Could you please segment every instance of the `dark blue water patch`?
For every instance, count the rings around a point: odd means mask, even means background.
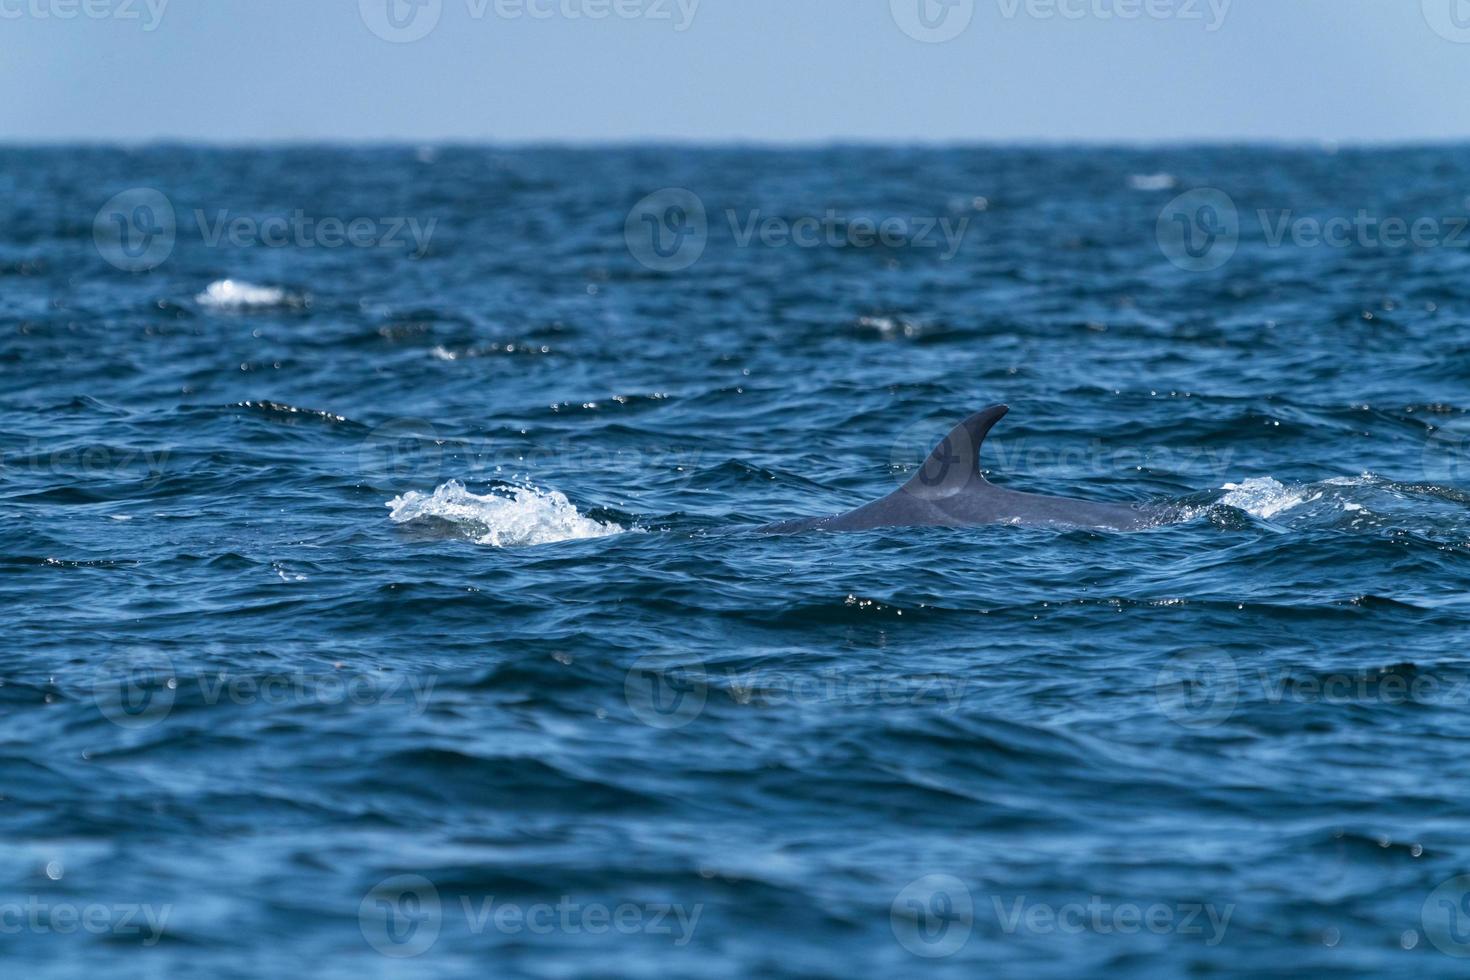
[[[14,968],[28,976],[217,974],[359,976],[900,976],[1457,975],[1470,942],[1470,853],[1463,842],[1470,585],[1466,249],[1455,244],[1470,156],[1463,146],[1330,152],[1319,148],[194,148],[0,148],[0,413],[0,600],[10,615],[0,663],[0,924]],[[989,479],[1014,489],[1168,507],[1172,520],[1136,533],[997,526],[767,537],[757,525],[849,509],[901,485],[949,425],[993,401],[1012,406],[981,455]],[[1363,214],[1375,234],[1316,244],[1300,233]],[[1390,220],[1430,220],[1437,239],[1384,245]]]

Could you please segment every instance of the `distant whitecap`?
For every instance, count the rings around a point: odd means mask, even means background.
[[[1140,191],[1164,191],[1174,188],[1177,184],[1177,179],[1174,175],[1167,173],[1157,173],[1153,174],[1140,174],[1130,176],[1129,183],[1132,189]]]
[[[286,290],[276,287],[259,285],[232,279],[226,279],[212,282],[195,300],[202,306],[217,309],[234,310],[278,306],[292,304],[293,298]]]

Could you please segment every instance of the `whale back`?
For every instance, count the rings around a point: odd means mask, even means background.
[[[810,530],[853,531],[902,526],[936,526],[963,527],[997,523],[1124,530],[1140,529],[1163,521],[1168,515],[1158,507],[1089,501],[1017,491],[993,485],[982,474],[980,454],[988,434],[1009,408],[999,403],[980,410],[954,427],[932,450],[915,473],[904,485],[885,496],[842,514],[769,524],[761,529],[764,533],[793,533]]]

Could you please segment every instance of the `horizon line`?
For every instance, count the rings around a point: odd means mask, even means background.
[[[510,149],[549,148],[580,150],[668,147],[686,149],[799,149],[853,148],[1116,149],[1143,149],[1234,148],[1343,150],[1436,148],[1470,146],[1470,136],[1368,139],[1245,137],[1194,137],[1151,139],[1111,138],[905,138],[839,137],[793,140],[746,137],[694,138],[652,136],[603,139],[563,138],[559,137],[516,139],[445,137],[339,137],[219,138],[159,136],[133,140],[67,137],[37,139],[0,137],[0,149],[55,148],[137,149],[185,147],[207,149],[300,148],[465,148]]]

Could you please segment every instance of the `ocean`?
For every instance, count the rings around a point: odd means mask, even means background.
[[[7,974],[19,977],[893,977],[1459,976],[1470,953],[1470,760],[1470,148],[1354,147],[197,147],[0,147],[0,586],[9,640],[0,649],[0,928]],[[1171,508],[1174,518],[1132,533],[1004,525],[765,536],[758,525],[846,510],[899,486],[954,422],[998,401],[1011,407],[981,454],[988,479],[1013,489]]]

